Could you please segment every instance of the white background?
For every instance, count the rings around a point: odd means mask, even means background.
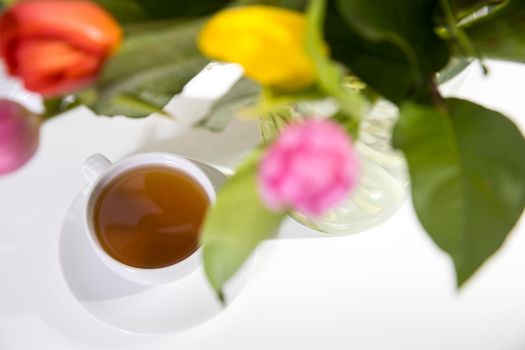
[[[451,260],[437,248],[420,227],[409,202],[387,223],[366,232],[348,237],[268,241],[261,246],[249,281],[240,297],[223,313],[200,327],[181,333],[157,337],[132,334],[110,328],[87,314],[77,303],[67,288],[58,266],[57,238],[63,218],[71,201],[84,185],[79,169],[83,160],[92,153],[100,152],[115,160],[142,151],[168,151],[182,154],[223,167],[232,166],[249,147],[257,143],[258,133],[255,124],[249,121],[236,121],[224,133],[216,134],[203,130],[190,130],[190,110],[204,110],[214,93],[207,91],[219,82],[226,85],[225,78],[211,75],[203,85],[188,87],[183,98],[176,99],[174,108],[180,111],[177,122],[154,117],[142,120],[96,117],[83,108],[57,118],[44,125],[39,152],[29,165],[17,173],[0,179],[0,349],[18,350],[133,349],[180,349],[185,350],[234,349],[317,349],[490,350],[525,350],[525,224],[522,220],[499,253],[486,264],[461,292],[455,290]],[[525,68],[511,64],[492,63],[490,77],[482,77],[479,67],[474,65],[466,73],[447,86],[446,90],[504,112],[525,128]],[[289,220],[281,229],[284,236],[316,234]]]

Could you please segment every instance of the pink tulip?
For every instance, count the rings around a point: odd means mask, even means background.
[[[293,124],[284,129],[274,144],[272,144],[262,160],[259,171],[259,183],[261,196],[268,207],[274,210],[281,210],[292,209],[307,215],[319,216],[341,202],[356,185],[359,173],[359,165],[357,157],[353,150],[350,138],[338,124],[325,120],[311,120]]]
[[[40,122],[39,118],[17,103],[9,100],[0,99],[0,175],[14,171],[29,161],[36,151],[38,146]]]

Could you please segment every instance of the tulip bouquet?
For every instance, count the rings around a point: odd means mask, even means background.
[[[458,284],[464,283],[501,245],[520,217],[525,207],[525,139],[516,126],[505,115],[465,100],[443,98],[437,86],[473,62],[485,70],[483,59],[499,59],[525,63],[525,2],[518,0],[199,0],[183,3],[167,0],[23,0],[6,2],[0,20],[0,53],[10,74],[19,77],[27,88],[44,96],[46,112],[38,118],[11,101],[0,101],[0,173],[10,172],[27,161],[36,148],[39,122],[79,105],[86,105],[99,115],[145,117],[154,112],[164,113],[163,106],[211,60],[236,63],[244,68],[244,77],[214,107],[198,126],[220,129],[237,108],[263,119],[278,115],[284,124],[247,157],[220,192],[207,217],[202,234],[205,267],[210,282],[218,292],[260,241],[273,236],[291,210],[315,217],[338,204],[358,183],[362,169],[353,145],[359,138],[360,120],[379,99],[390,101],[399,108],[399,117],[392,134],[393,146],[402,152],[408,164],[413,202],[421,224],[439,247],[450,255],[456,268]],[[330,116],[309,115],[299,119],[289,116],[290,108],[306,101],[333,100],[338,109]]]

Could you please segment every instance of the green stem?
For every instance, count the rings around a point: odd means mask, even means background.
[[[362,116],[366,102],[362,96],[357,92],[349,91],[343,87],[342,72],[339,66],[330,60],[326,53],[326,45],[323,38],[323,30],[326,6],[326,0],[310,0],[307,9],[307,35],[306,45],[307,51],[317,70],[318,74],[318,83],[322,90],[328,95],[336,99],[340,105],[341,111],[349,117],[359,122]]]
[[[452,35],[457,41],[459,45],[465,56],[476,57],[479,61],[484,74],[488,74],[488,69],[484,63],[482,57],[481,53],[473,44],[466,33],[457,25],[457,21],[448,0],[440,0],[440,4],[445,16],[445,20],[448,27]]]

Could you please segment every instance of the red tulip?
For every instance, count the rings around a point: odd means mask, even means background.
[[[40,93],[46,97],[51,97],[71,93],[88,85],[95,80],[105,61],[116,49],[121,41],[122,31],[112,17],[101,7],[88,1],[46,0],[22,1],[7,9],[0,17],[0,55],[4,58],[10,74],[20,77],[28,90]]]
[[[17,103],[9,100],[0,99],[0,175],[11,172],[19,168],[32,158],[38,147],[39,137],[40,122],[39,118]]]

